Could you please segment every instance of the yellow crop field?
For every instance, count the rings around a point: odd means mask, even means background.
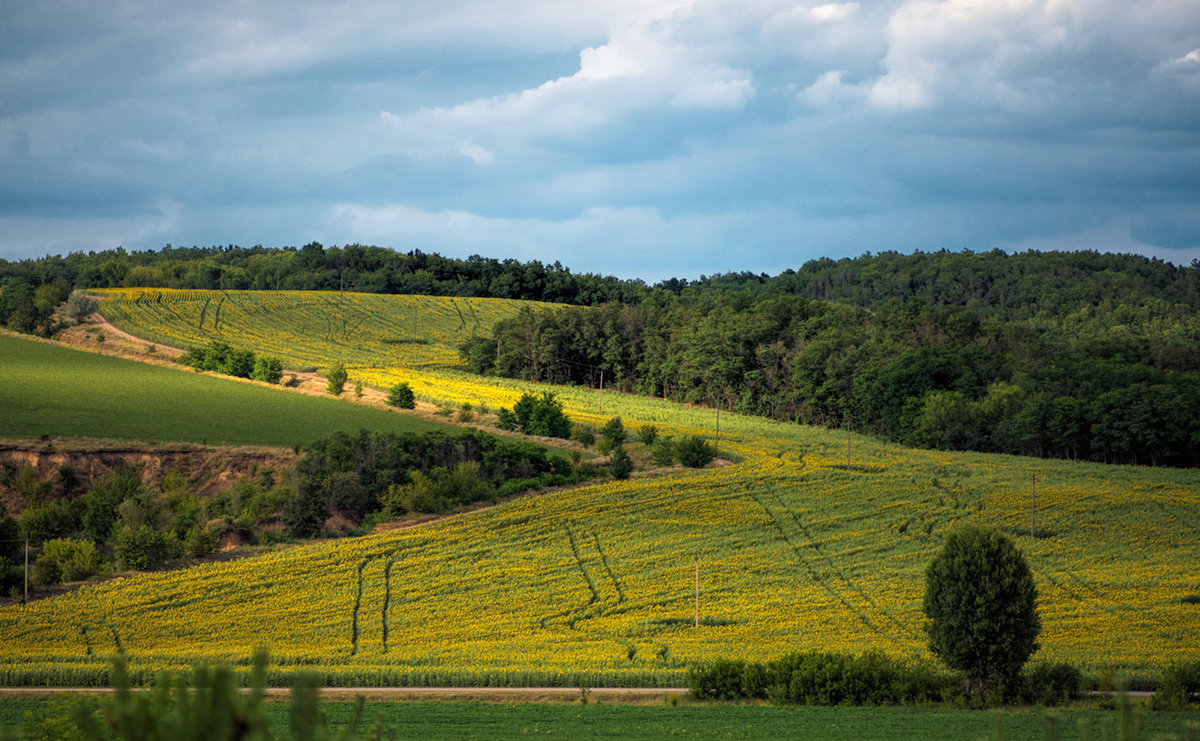
[[[722,413],[721,448],[733,464],[699,471],[683,470],[528,497],[410,530],[289,548],[252,558],[89,585],[60,597],[0,610],[0,682],[100,682],[106,656],[120,646],[143,672],[205,660],[245,661],[259,645],[270,649],[277,673],[314,668],[340,684],[679,684],[688,663],[720,656],[765,659],[798,649],[879,650],[898,656],[927,658],[921,612],[924,568],[948,531],[966,521],[1006,529],[1029,560],[1038,585],[1043,632],[1037,658],[1070,661],[1092,672],[1127,671],[1145,674],[1200,652],[1200,607],[1180,599],[1199,592],[1200,472],[917,451],[856,436]],[[236,345],[317,365],[340,359],[419,384],[427,398],[505,405],[532,385],[470,376],[454,369],[447,349],[457,342],[453,328],[429,345],[399,344],[391,356],[374,355],[385,342],[370,339],[395,301],[397,327],[418,300],[430,309],[451,299],[231,293],[221,314],[220,337]],[[192,335],[204,301],[223,294],[130,289],[112,292],[104,311],[125,330],[163,343],[176,336],[197,343],[212,335]],[[602,415],[596,390],[555,387],[572,418],[596,420],[619,414],[628,425],[654,423],[671,436],[713,429],[715,412],[605,391]],[[365,335],[362,341],[313,336],[289,323],[294,314],[312,314],[308,327],[321,327],[320,305],[361,300],[365,316],[343,315]],[[518,310],[512,301],[487,316]],[[1029,534],[1032,504],[1039,538]]]

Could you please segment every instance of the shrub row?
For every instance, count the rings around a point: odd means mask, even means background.
[[[257,356],[249,350],[235,348],[223,342],[213,341],[204,348],[189,348],[185,354],[179,358],[178,362],[198,370],[215,372],[238,377],[249,378],[274,384],[279,382],[282,376],[282,361],[278,358],[266,356]]]
[[[726,659],[691,667],[686,676],[691,695],[697,699],[735,701],[764,700],[780,704],[817,705],[921,705],[943,703],[960,704],[965,701],[961,679],[927,662],[907,661],[872,652],[859,655],[816,652],[799,652],[765,663]],[[1079,696],[1081,673],[1069,664],[1038,664],[1022,674],[1019,686],[1007,688],[988,699],[1057,705]]]

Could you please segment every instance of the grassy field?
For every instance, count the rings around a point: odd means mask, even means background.
[[[314,669],[336,684],[679,685],[689,663],[721,656],[765,660],[793,650],[880,651],[928,661],[921,615],[924,567],[949,530],[969,521],[1010,531],[1034,569],[1044,630],[1036,659],[1070,661],[1097,675],[1126,672],[1153,676],[1170,661],[1196,658],[1200,641],[1200,606],[1183,600],[1199,592],[1200,472],[910,450],[842,433],[722,413],[720,446],[736,465],[554,492],[409,530],[298,548],[245,560],[88,586],[64,597],[0,611],[0,681],[12,684],[103,682],[104,657],[119,647],[129,652],[136,671],[185,666],[196,660],[245,661],[258,645],[271,649],[276,679],[299,667]],[[573,418],[594,420],[620,414],[628,424],[654,423],[672,435],[712,429],[713,411],[605,392],[603,416],[595,390],[555,388]],[[478,378],[421,359],[431,346],[397,345],[391,371],[418,381],[432,398],[506,404],[531,385]],[[123,329],[148,337],[150,325],[189,314],[160,291],[159,301],[121,299]],[[223,313],[223,338],[256,351],[272,352],[257,323],[244,329]],[[302,360],[318,364],[345,356],[347,345],[311,339]],[[694,627],[694,568],[700,564],[700,628]],[[1036,478],[1037,539],[1029,535],[1031,492]],[[280,300],[276,294],[238,295],[242,304]],[[278,311],[309,311],[314,298],[294,296],[299,308]]]
[[[83,437],[219,444],[248,444],[286,446],[305,444],[338,430],[379,429],[398,431],[416,431],[445,427],[411,416],[342,403],[335,400],[282,392],[259,385],[100,355],[0,333],[0,438]]]
[[[1103,734],[1106,726],[1115,734],[1117,725],[1116,712],[1093,710],[1055,710],[1053,722],[1043,710],[983,711],[919,708],[788,707],[753,705],[704,705],[656,706],[587,704],[415,702],[368,702],[364,707],[359,730],[373,729],[378,724],[394,730],[397,738],[444,739],[597,738],[645,739],[678,738],[770,738],[833,741],[926,741],[935,727],[939,738],[950,740],[994,739],[998,726],[1001,738],[1025,741],[1044,738],[1051,722],[1056,740],[1117,738]],[[1188,739],[1187,726],[1200,724],[1200,713],[1141,712],[1139,739]],[[49,702],[32,700],[0,700],[0,728],[18,728],[25,724],[26,712],[35,717],[49,708]],[[354,708],[350,702],[322,703],[331,730],[339,731],[348,725]],[[289,706],[283,701],[266,704],[276,734],[288,731],[290,721]]]

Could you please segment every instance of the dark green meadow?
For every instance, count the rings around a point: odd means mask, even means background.
[[[80,437],[230,445],[288,446],[308,443],[337,431],[353,431],[363,428],[391,432],[417,432],[446,427],[408,415],[265,387],[259,385],[132,361],[0,334],[0,438]]]
[[[372,737],[378,723],[395,731],[395,738],[445,739],[592,738],[633,739],[689,738],[705,739],[732,738],[810,739],[832,741],[924,741],[928,739],[951,741],[998,738],[1009,740],[1058,739],[1119,739],[1116,712],[1087,709],[1055,710],[1028,709],[999,711],[898,707],[797,707],[758,705],[654,705],[452,702],[368,702],[359,725],[361,737]],[[1138,717],[1140,740],[1197,738],[1195,730],[1188,736],[1188,724],[1200,727],[1200,712],[1142,712]],[[5,699],[0,700],[0,727],[14,731],[26,725],[26,715],[59,714],[64,705],[51,706],[60,701]],[[354,709],[351,702],[321,703],[331,730],[339,731],[347,725]],[[278,735],[285,736],[290,726],[289,704],[273,701],[266,706]],[[1048,711],[1053,713],[1053,736],[1049,735]],[[1080,721],[1086,725],[1086,736],[1080,734]]]

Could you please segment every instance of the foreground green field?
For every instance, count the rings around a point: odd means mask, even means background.
[[[1200,592],[1194,566],[1200,559],[1200,472],[919,451],[813,428],[722,414],[721,446],[734,465],[549,493],[419,528],[292,549],[240,561],[86,586],[71,594],[0,613],[0,681],[12,684],[96,684],[106,677],[105,655],[123,648],[143,674],[200,660],[245,661],[258,646],[270,648],[276,680],[300,667],[317,671],[336,684],[681,685],[687,664],[722,656],[764,660],[795,650],[880,651],[928,661],[921,615],[924,568],[948,531],[969,521],[1010,531],[1034,569],[1044,630],[1036,659],[1069,661],[1096,675],[1125,672],[1153,676],[1170,661],[1196,658],[1200,639],[1200,606],[1185,599]],[[602,415],[595,390],[555,388],[576,420],[621,415],[627,424],[654,423],[673,435],[712,429],[713,411],[605,392]],[[417,346],[398,345],[394,369],[421,383],[430,397],[509,404],[528,384],[480,379],[402,355]],[[182,305],[167,311],[161,301],[125,302],[122,328],[136,334],[169,315],[188,316]],[[222,337],[257,352],[274,351],[252,326],[244,331],[225,314]],[[346,357],[347,344],[309,338],[303,361],[319,363]],[[239,302],[276,301],[282,324],[317,299],[296,295],[294,308],[277,295],[246,293]],[[699,559],[701,625],[695,628],[694,575]],[[1029,537],[1030,507],[1035,480],[1037,539]]]
[[[1046,731],[1052,721],[1056,740],[1117,738],[1116,712],[1092,710],[1055,710],[1051,722],[1042,709],[1001,712],[916,708],[838,708],[729,705],[723,706],[700,705],[662,706],[429,702],[368,702],[364,707],[359,730],[372,729],[378,724],[395,731],[396,738],[443,739],[601,738],[641,739],[682,738],[770,738],[833,741],[927,741],[935,728],[939,738],[956,740],[993,739],[998,726],[1001,739],[1026,740],[1047,738]],[[1139,715],[1140,739],[1188,739],[1188,725],[1200,725],[1200,713],[1146,712]],[[0,728],[18,728],[50,707],[47,701],[0,700]],[[330,702],[321,704],[331,729],[338,732],[349,724],[353,709],[352,703]],[[290,726],[289,704],[275,701],[266,705],[275,733],[285,733]]]
[[[356,430],[364,427],[401,432],[445,427],[418,418],[339,402],[335,400],[287,393],[259,385],[109,357],[0,333],[0,438],[83,437],[236,445],[243,444],[285,446],[308,443],[339,430]]]

